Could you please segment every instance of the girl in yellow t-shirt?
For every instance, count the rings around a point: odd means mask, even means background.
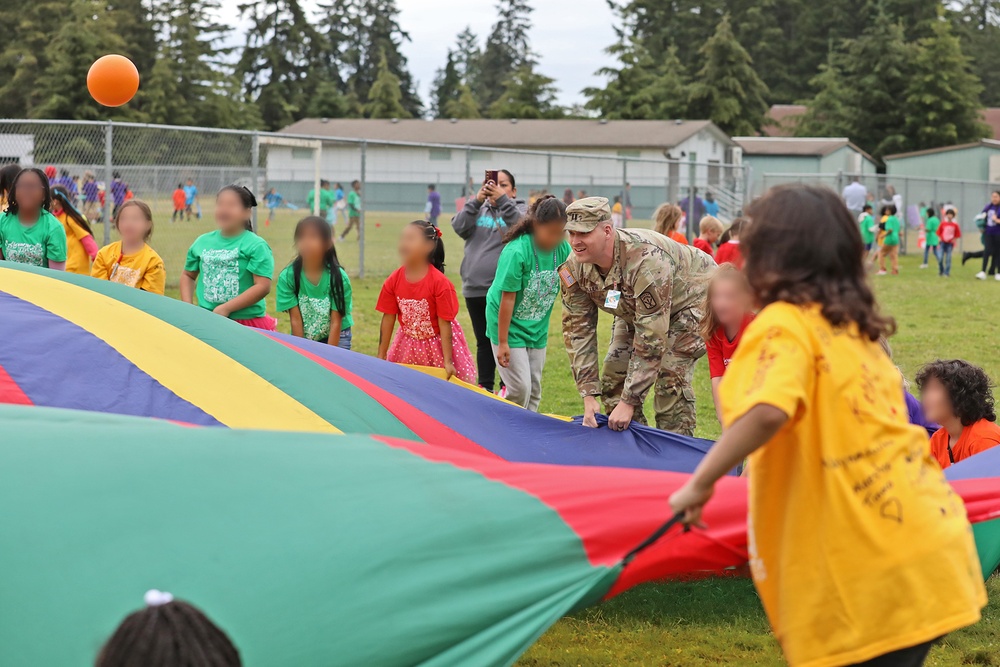
[[[898,373],[877,340],[893,331],[895,323],[879,313],[864,271],[864,247],[856,222],[834,192],[808,185],[776,188],[750,207],[752,221],[741,238],[747,277],[761,311],[748,327],[719,387],[725,430],[687,483],[670,497],[671,506],[689,524],[697,522],[717,480],[750,455],[748,547],[751,572],[772,627],[790,665],[812,667],[877,664],[921,665],[936,638],[977,622],[987,597],[963,500],[955,494],[931,455],[925,430],[910,425]],[[801,211],[822,218],[802,225]]]
[[[99,251],[93,265],[91,275],[96,278],[114,282],[163,295],[165,287],[165,272],[163,263],[160,257],[147,243],[153,231],[153,220],[150,208],[143,200],[133,199],[122,204],[118,209],[113,219],[113,224],[122,240],[109,244]]]
[[[62,186],[53,186],[50,211],[62,224],[67,237],[67,247],[66,272],[89,276],[91,260],[97,255],[98,248],[88,221],[73,205],[68,191]]]

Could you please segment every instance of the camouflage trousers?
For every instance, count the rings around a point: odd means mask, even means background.
[[[693,435],[696,424],[696,413],[693,377],[695,362],[705,354],[705,345],[699,334],[699,327],[702,316],[700,308],[689,308],[675,315],[671,320],[667,345],[653,389],[654,394],[653,405],[655,416],[656,428],[684,435]],[[602,397],[605,413],[609,414],[620,401],[634,350],[633,343],[635,332],[634,326],[620,318],[615,318],[611,342],[602,368]],[[642,424],[647,424],[642,408],[637,408],[633,420]]]

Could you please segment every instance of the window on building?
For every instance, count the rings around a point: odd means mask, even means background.
[[[312,160],[314,151],[310,148],[292,148],[292,158],[295,159],[308,160]]]
[[[451,150],[444,148],[429,148],[429,159],[433,161],[451,161]]]
[[[633,158],[637,158],[641,157],[641,150],[618,150],[616,154],[620,157]]]

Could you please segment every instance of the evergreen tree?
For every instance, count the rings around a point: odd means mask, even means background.
[[[131,105],[112,109],[101,106],[91,97],[85,83],[88,71],[95,60],[108,53],[124,50],[124,42],[118,34],[111,14],[104,12],[100,0],[72,0],[68,8],[68,13],[46,47],[44,57],[48,64],[37,80],[38,90],[42,92],[41,103],[31,111],[31,115],[38,118],[101,120],[109,118],[127,120],[146,120]]]
[[[467,26],[457,37],[454,53],[456,69],[463,82],[468,86],[475,96],[480,78],[480,70],[482,56],[477,35]]]
[[[448,101],[444,110],[444,117],[448,118],[467,119],[481,118],[478,108],[477,102],[471,90],[466,84],[462,83],[459,87],[457,98]]]
[[[459,88],[464,84],[458,70],[455,53],[449,49],[447,56],[445,67],[437,71],[432,87],[431,100],[431,112],[435,118],[446,117],[446,109],[452,102],[457,100],[459,95]]]
[[[702,46],[700,52],[704,60],[704,64],[691,88],[690,101],[690,112],[693,117],[710,119],[728,134],[735,136],[755,134],[763,124],[769,106],[764,99],[769,90],[754,70],[750,56],[733,35],[729,16],[725,15],[719,23],[714,35]]]
[[[353,117],[358,115],[352,107],[347,95],[343,94],[335,83],[330,81],[321,81],[317,86],[315,91],[310,100],[306,112],[307,116],[313,118],[334,118]]]
[[[490,106],[489,115],[493,118],[558,118],[563,115],[562,110],[556,104],[554,80],[536,72],[530,64],[525,64],[510,74],[505,82],[500,97]]]
[[[526,0],[499,0],[497,7],[498,19],[487,38],[479,63],[475,85],[481,108],[489,109],[492,116],[491,105],[500,98],[513,74],[521,70],[527,65],[533,66],[535,62],[530,46],[528,34],[531,26],[530,15],[533,10]],[[522,77],[523,73],[514,77]]]
[[[65,15],[74,8],[68,7],[60,0],[35,0],[26,4],[5,3],[0,10],[4,34],[0,51],[0,116],[11,118],[25,118],[30,116],[41,102],[46,92],[38,86],[38,78],[48,66],[46,48],[53,37],[54,17]]]
[[[685,68],[679,59],[675,48],[667,49],[661,62],[657,64],[641,44],[633,43],[625,47],[617,44],[608,49],[609,54],[617,55],[621,68],[605,68],[597,72],[609,78],[604,88],[587,88],[582,92],[589,98],[584,108],[597,111],[603,119],[673,119],[686,117],[689,92]]]
[[[952,19],[961,42],[963,51],[969,59],[972,70],[982,85],[981,102],[987,106],[1000,106],[1000,49],[995,48],[1000,41],[1000,0],[967,0],[963,2],[950,3],[958,6],[952,14]]]
[[[845,80],[842,63],[843,55],[831,51],[827,63],[820,67],[820,73],[812,79],[811,84],[816,90],[816,94],[808,103],[806,113],[796,120],[794,128],[797,137],[852,137],[855,129],[853,112],[848,106],[848,84]]]
[[[101,9],[113,19],[118,34],[123,44],[122,50],[118,52],[127,57],[135,64],[140,74],[140,79],[144,80],[150,76],[157,59],[157,53],[155,47],[157,40],[156,22],[150,0],[107,0],[107,6]]]
[[[299,0],[254,0],[240,6],[241,14],[250,19],[245,45],[236,69],[248,99],[256,104],[266,129],[277,130],[302,117],[306,106],[317,81],[309,76],[311,68],[317,60],[318,36],[302,8]]]
[[[403,98],[399,78],[390,70],[386,55],[383,51],[379,56],[379,64],[377,76],[369,91],[368,102],[365,107],[366,115],[371,118],[411,118],[410,114],[403,104]]]
[[[959,40],[952,32],[950,24],[943,20],[935,20],[930,27],[930,35],[919,42],[919,50],[913,62],[913,73],[909,76],[906,91],[906,135],[913,151],[970,142],[990,135],[990,129],[980,120],[981,108],[979,97],[982,87],[970,70],[969,59],[962,53]]]

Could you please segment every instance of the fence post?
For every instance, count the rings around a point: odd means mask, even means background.
[[[836,192],[839,196],[843,191],[844,185],[843,180],[844,182],[844,174],[843,170],[838,170],[837,175],[837,181]]]
[[[110,236],[111,218],[114,196],[112,191],[113,171],[113,164],[112,160],[113,150],[113,123],[110,119],[105,126],[105,190],[103,244],[107,246],[110,242]]]
[[[322,154],[323,142],[319,141],[314,151],[314,163],[313,186],[314,200],[311,213],[315,216],[319,216],[320,210],[321,190],[320,186],[321,180]]]
[[[622,226],[627,227],[628,214],[631,209],[631,204],[628,186],[628,159],[623,157],[622,160],[622,185],[621,202],[623,211],[622,212]]]
[[[966,210],[965,189],[965,181],[960,181],[960,196],[957,204],[956,205],[958,209],[958,213],[956,217],[959,221],[960,230],[965,226],[961,223],[964,219],[962,216]],[[958,241],[960,257],[964,250],[964,235],[959,237]]]
[[[897,216],[902,220],[900,224],[902,231],[901,255],[908,255],[908,230],[909,226],[906,214],[906,208],[909,204],[909,188],[910,178],[904,178],[903,211],[897,211]]]
[[[258,194],[259,182],[259,131],[254,131],[252,136],[251,175],[251,191]],[[258,231],[258,218],[257,207],[252,208],[252,226],[255,233]]]
[[[365,238],[365,232],[366,206],[364,202],[366,197],[367,141],[362,141],[361,145],[360,180],[362,196],[361,201],[359,223],[359,278],[364,278]]]
[[[689,180],[687,197],[688,203],[686,214],[686,234],[689,239],[693,239],[692,235],[695,223],[694,220],[695,202],[697,197],[695,184],[697,176],[696,154],[693,152],[689,154]]]
[[[475,195],[475,193],[470,185],[471,175],[471,167],[472,151],[471,146],[467,145],[465,151],[465,181],[463,184],[463,193],[468,187],[467,197],[471,197]]]
[[[550,193],[552,192],[552,155],[550,152],[547,156],[547,180],[546,191]]]
[[[936,177],[933,181],[933,198],[931,202],[931,207],[935,208],[935,210],[939,210],[938,191],[938,181]]]

